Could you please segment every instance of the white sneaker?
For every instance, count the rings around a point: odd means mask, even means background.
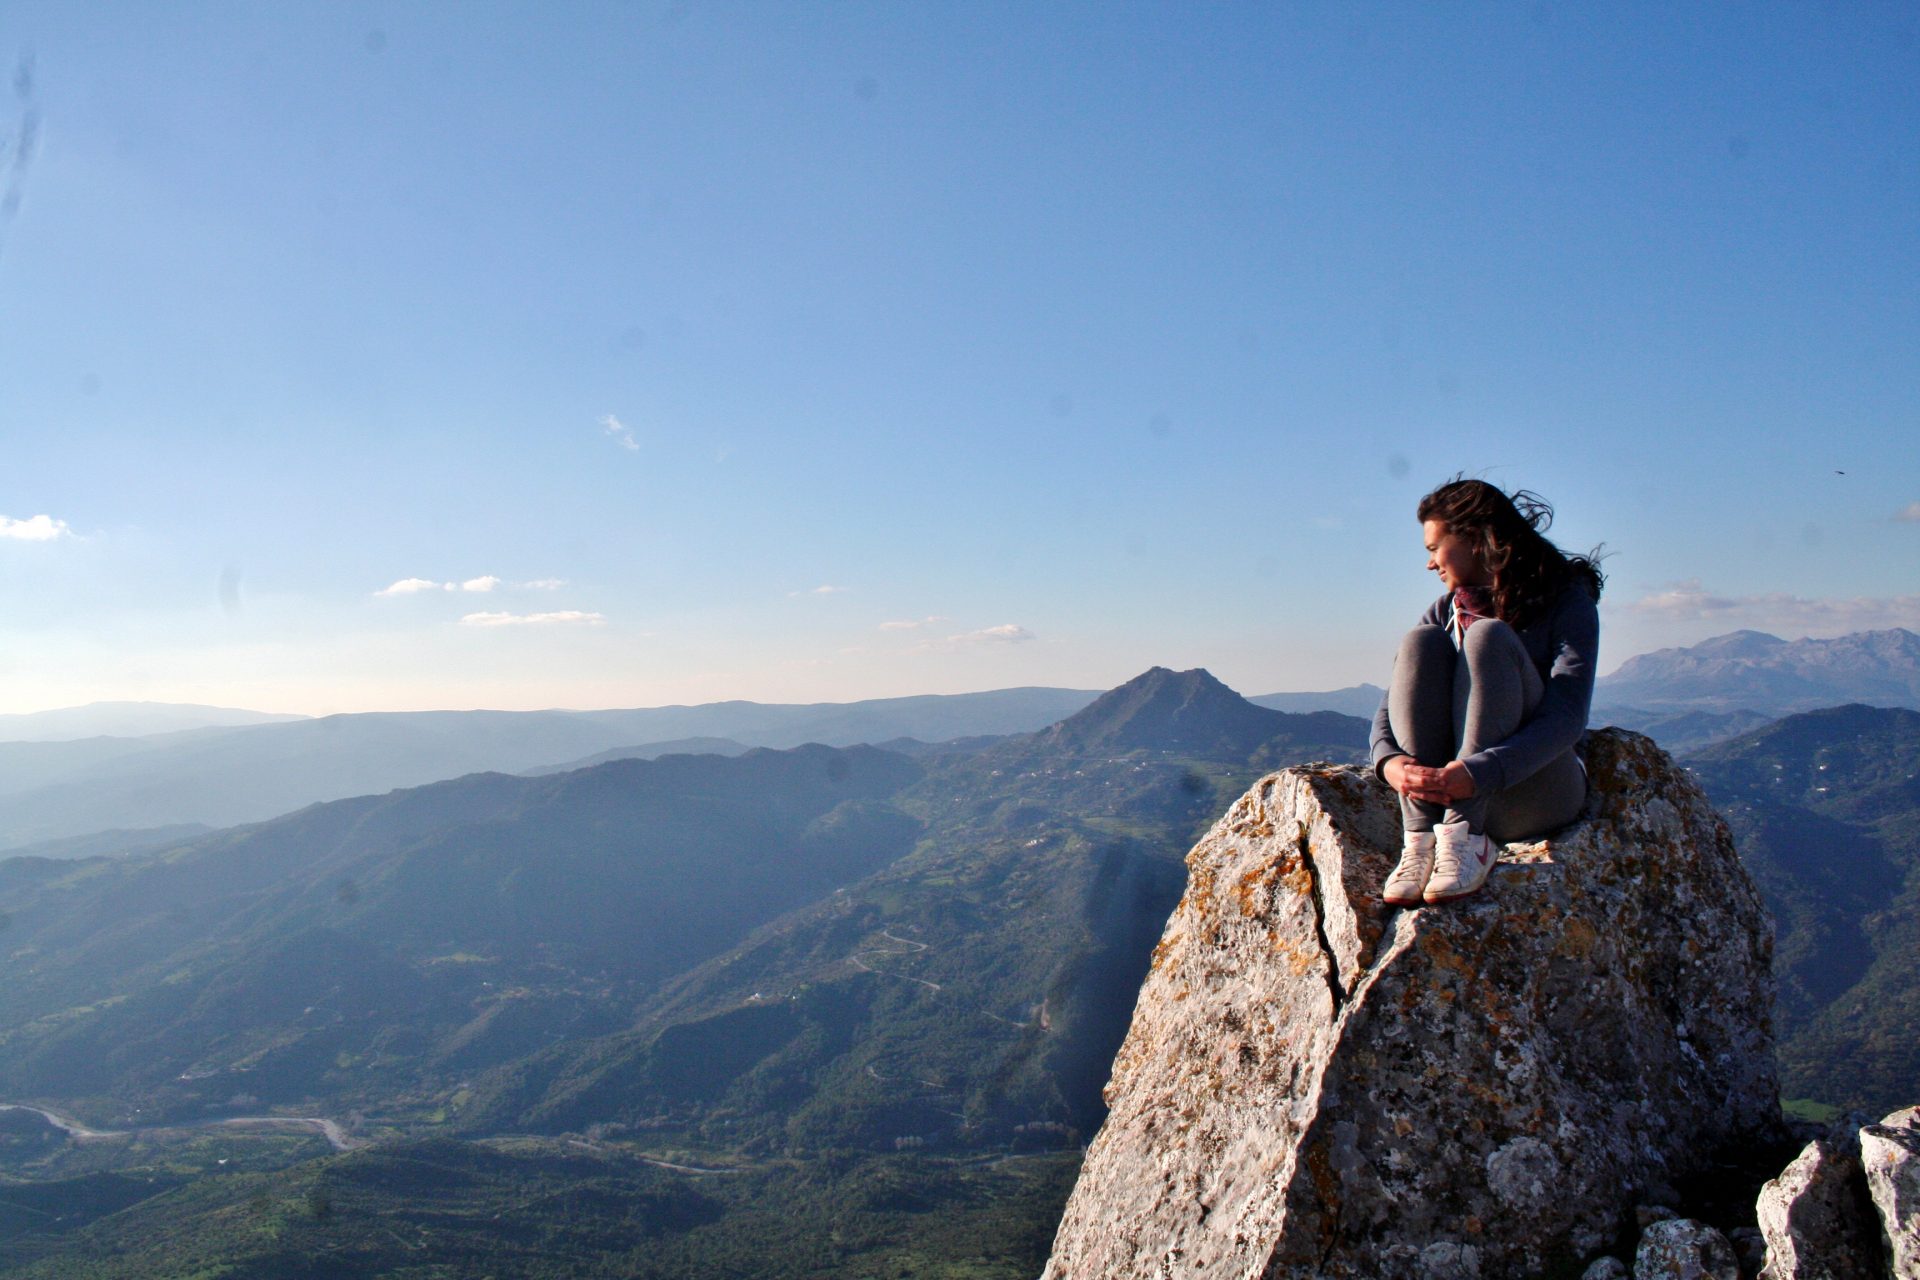
[[[1445,902],[1469,896],[1481,889],[1498,857],[1499,850],[1488,836],[1471,832],[1468,824],[1463,821],[1440,824],[1436,829],[1436,845],[1432,874],[1425,884],[1423,898],[1429,904]]]
[[[1432,831],[1416,832],[1404,832],[1403,854],[1385,882],[1382,893],[1383,902],[1393,906],[1419,906],[1434,865],[1437,839]]]

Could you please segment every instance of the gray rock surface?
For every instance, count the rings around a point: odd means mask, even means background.
[[[1617,1258],[1606,1256],[1595,1260],[1582,1273],[1581,1280],[1631,1280],[1631,1272],[1626,1263]]]
[[[1880,1280],[1878,1228],[1863,1201],[1864,1179],[1856,1151],[1839,1139],[1818,1139],[1808,1145],[1782,1173],[1762,1186],[1755,1212],[1766,1243],[1765,1261],[1759,1280]]]
[[[1730,1241],[1714,1228],[1694,1220],[1676,1218],[1655,1223],[1642,1235],[1636,1254],[1633,1274],[1634,1280],[1741,1280],[1736,1254]]]
[[[1767,1247],[1764,1235],[1756,1227],[1740,1226],[1729,1230],[1726,1234],[1736,1253],[1743,1276],[1757,1276],[1765,1262]]]
[[[1400,842],[1392,795],[1368,773],[1350,768],[1288,769],[1258,782],[1189,854],[1189,888],[1166,928],[1107,1089],[1112,1113],[1090,1149],[1044,1274],[1052,1280],[1515,1276],[1544,1270],[1550,1258],[1591,1257],[1629,1226],[1643,1188],[1681,1176],[1720,1144],[1775,1124],[1770,919],[1721,822],[1691,779],[1644,737],[1605,730],[1588,739],[1592,794],[1583,820],[1551,840],[1508,847],[1485,892],[1450,906],[1394,911],[1377,898]]]
[[[1920,1280],[1920,1106],[1896,1112],[1879,1124],[1867,1126],[1860,1131],[1861,1160],[1886,1249],[1886,1262],[1893,1280]]]

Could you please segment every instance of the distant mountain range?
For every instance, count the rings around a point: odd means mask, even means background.
[[[631,759],[652,760],[667,755],[682,754],[734,756],[741,755],[752,749],[748,745],[729,738],[696,737],[625,747],[614,748],[575,760],[520,771],[526,776],[542,776],[566,772],[619,760]]]
[[[1665,649],[1633,657],[1596,685],[1595,702],[1597,707],[1656,713],[1741,711],[1773,717],[1849,703],[1920,708],[1920,636],[1904,628],[1851,634],[1836,638],[1787,641],[1758,631],[1737,631],[1685,648]]]
[[[1307,713],[1330,711],[1371,720],[1385,694],[1383,687],[1365,683],[1332,691],[1299,693],[1276,693],[1254,696],[1247,700],[1258,706],[1290,713]]]
[[[334,1110],[461,1094],[459,1128],[543,1130],[669,1114],[690,1138],[863,1145],[907,1133],[961,1148],[1002,1141],[1022,1122],[1085,1133],[1099,1118],[1098,1087],[1156,933],[1181,886],[1180,852],[1228,796],[1275,762],[1359,756],[1366,723],[1338,715],[1293,716],[1253,706],[1205,673],[1154,669],[1051,728],[960,753],[916,758],[865,746],[621,760],[544,778],[480,774],[409,790],[320,804],[264,824],[216,832],[145,857],[0,861],[0,898],[11,956],[0,991],[0,1096],[61,1098],[105,1116],[132,1100],[148,1118],[193,1117],[239,1093],[270,1103],[322,1098]],[[899,1069],[940,1086],[876,1085]]]
[[[106,1128],[168,1127],[147,1141],[76,1146],[30,1111],[0,1117],[0,1269],[126,1277],[194,1270],[294,1275],[315,1255],[344,1274],[395,1274],[429,1264],[460,1274],[619,1274],[678,1280],[839,1274],[834,1260],[863,1256],[883,1275],[1001,1258],[989,1274],[1032,1274],[1058,1212],[1078,1145],[1101,1120],[1100,1088],[1161,926],[1183,886],[1182,850],[1260,771],[1293,760],[1359,758],[1367,722],[1333,713],[1296,716],[1253,706],[1203,671],[1151,670],[1045,730],[904,753],[860,745],[623,759],[541,778],[486,774],[327,804],[132,857],[0,860],[0,1100],[27,1100]],[[212,1121],[294,1111],[339,1119],[380,1144],[317,1161],[295,1147],[213,1145]],[[593,1270],[573,1265],[608,1248],[634,1253]]]
[[[518,1203],[564,1205],[566,1250],[641,1233],[662,1277],[829,1274],[787,1266],[894,1223],[948,1262],[976,1256],[980,1240],[1027,1232],[1041,1250],[1065,1182],[988,1184],[1017,1154],[1075,1151],[1103,1117],[1100,1090],[1161,928],[1184,883],[1183,851],[1254,778],[1285,763],[1361,758],[1368,722],[1336,713],[1287,714],[1245,700],[1205,672],[1153,669],[1034,731],[868,746],[655,753],[532,778],[492,773],[315,805],[265,823],[186,837],[134,856],[0,859],[0,1099],[33,1101],[102,1126],[193,1125],[235,1114],[359,1115],[382,1146],[272,1175],[211,1165],[183,1186],[179,1163],[90,1143],[76,1175],[40,1198],[106,1216],[75,1248],[152,1250],[113,1276],[163,1272],[179,1258],[265,1275],[276,1232],[237,1227],[305,1204],[286,1229],[319,1232],[332,1203],[370,1275],[434,1263],[466,1229],[436,1208],[446,1194],[487,1220],[537,1224]],[[1920,712],[1848,706],[1772,720],[1688,760],[1731,823],[1780,923],[1782,1065],[1792,1093],[1846,1106],[1903,1100],[1920,1062],[1920,985],[1910,961],[1920,946]],[[0,1134],[0,1174],[36,1179],[61,1141],[25,1120]],[[52,1276],[67,1273],[59,1235],[10,1230],[0,1202],[0,1244]],[[709,1183],[644,1162],[741,1171]],[[902,1269],[875,1243],[876,1274]],[[419,1221],[404,1239],[378,1224]]]
[[[211,727],[133,738],[102,737],[63,742],[0,742],[0,851],[119,828],[131,831],[191,823],[214,827],[264,820],[319,801],[374,794],[484,771],[518,773],[602,757],[646,757],[724,739],[740,745],[785,748],[812,742],[841,746],[910,736],[923,741],[1029,732],[1085,707],[1097,693],[1064,689],[1018,688],[978,693],[897,698],[840,704],[783,705],[729,702],[699,706],[580,712],[464,711],[356,714],[226,728]]]
[[[476,1081],[465,1128],[555,1130],[598,1121],[626,1126],[669,1114],[680,1132],[723,1133],[764,1146],[888,1147],[904,1139],[946,1150],[1025,1142],[1041,1149],[1087,1136],[1103,1114],[1099,1091],[1157,935],[1185,880],[1179,857],[1225,802],[1268,767],[1311,760],[1355,761],[1364,752],[1367,722],[1331,713],[1299,717],[1255,707],[1205,672],[1154,668],[1052,728],[944,761],[894,802],[928,823],[913,853],[829,899],[765,928],[741,946],[671,983],[628,1033],[566,1044]],[[714,1129],[711,1117],[753,1114],[756,1098],[798,1087],[779,1115]]]
[[[744,702],[603,711],[369,713],[185,729],[139,736],[100,736],[64,741],[0,741],[0,850],[99,852],[100,844],[58,844],[111,831],[126,832],[125,849],[152,845],[178,826],[221,827],[264,820],[313,803],[422,785],[475,772],[555,773],[616,759],[651,759],[674,753],[738,754],[754,747],[786,748],[812,742],[835,746],[884,743],[911,755],[969,750],[1001,737],[1034,731],[1089,706],[1099,695],[1093,691],[1036,687],[837,703],[787,705]],[[204,709],[175,708],[185,720]],[[167,707],[148,707],[158,723]],[[1312,701],[1319,695],[1270,695]],[[82,717],[66,723],[106,723]]]
[[[0,714],[0,742],[55,742],[97,737],[136,737],[194,729],[288,722],[307,718],[303,716],[190,704],[121,701],[96,703],[31,713]]]
[[[260,821],[315,802],[383,792],[484,771],[549,774],[614,759],[648,759],[675,753],[737,753],[752,747],[894,743],[907,754],[950,754],[1039,729],[1090,706],[1096,692],[1058,688],[1017,689],[796,706],[745,702],[600,711],[374,713],[298,719],[228,709],[147,704],[109,704],[0,718],[0,849],[91,852],[113,843],[51,844],[123,830],[125,849],[151,845],[183,826],[217,827]],[[1749,631],[1636,657],[1597,684],[1595,720],[1649,732],[1671,750],[1688,752],[1734,736],[1781,714],[1849,702],[1920,707],[1920,635],[1894,630],[1791,642]],[[1276,693],[1238,701],[1254,709],[1372,717],[1383,691],[1365,684],[1320,693]],[[1229,735],[1259,732],[1251,723]]]
[[[912,760],[873,748],[810,748],[621,762],[541,779],[482,774],[420,788],[314,806],[270,823],[217,833],[149,857],[61,862],[19,857],[0,863],[13,959],[0,1000],[0,1087],[17,1095],[139,1095],[151,1115],[218,1088],[291,1099],[415,1083],[435,1063],[490,1063],[547,1043],[549,1036],[618,1026],[623,1010],[661,981],[736,942],[754,927],[869,873],[911,849],[921,824],[885,802],[923,772]],[[91,1006],[95,1015],[33,1027],[50,1009]]]

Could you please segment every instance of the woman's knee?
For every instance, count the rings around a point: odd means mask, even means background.
[[[1470,663],[1498,656],[1515,656],[1528,661],[1525,645],[1513,627],[1498,618],[1479,618],[1467,627],[1462,637],[1461,649]]]
[[[1543,691],[1541,680],[1523,641],[1512,627],[1497,619],[1480,619],[1468,627],[1462,639],[1461,653],[1474,689],[1511,689],[1520,703],[1519,712],[1529,716]]]
[[[1422,624],[1405,633],[1398,652],[1398,662],[1408,666],[1424,666],[1443,660],[1450,672],[1456,653],[1450,634],[1446,628],[1432,624]]]

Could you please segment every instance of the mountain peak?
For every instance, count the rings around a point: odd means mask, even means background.
[[[1047,734],[1057,742],[1081,747],[1123,750],[1140,748],[1210,753],[1229,744],[1251,747],[1283,730],[1288,717],[1254,705],[1201,667],[1181,672],[1156,666],[1096,699],[1091,705],[1053,727]]]
[[[1757,657],[1785,647],[1788,642],[1775,635],[1750,629],[1744,629],[1703,640],[1692,647],[1696,653],[1709,653],[1725,657]]]

